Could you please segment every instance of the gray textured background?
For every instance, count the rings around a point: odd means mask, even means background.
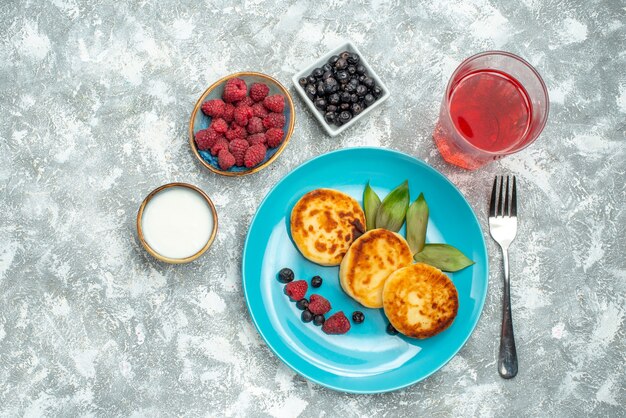
[[[320,6],[303,2],[217,1],[133,3],[63,0],[17,2],[4,0],[0,12],[0,415],[51,416],[238,416],[395,416],[399,415],[462,416],[625,416],[626,204],[626,3],[622,0],[589,1],[491,0],[422,2],[410,5],[403,1],[333,2]],[[501,282],[500,257],[493,257],[488,300],[476,331],[457,357],[429,379],[400,392],[374,396],[341,395],[305,381],[279,362],[257,335],[245,308],[240,285],[241,249],[250,219],[267,190],[294,167],[312,157],[336,148],[373,145],[397,149],[423,159],[447,175],[467,196],[485,227],[485,209],[493,174],[514,173],[521,181],[521,232],[512,250],[514,316],[521,372],[512,382],[499,379],[495,365],[499,332]],[[218,77],[243,69],[270,73],[288,85],[292,74],[344,38],[354,41],[393,93],[386,105],[336,139],[329,139],[297,98],[297,126],[291,143],[272,167],[247,178],[223,178],[207,172],[195,161],[187,143],[187,121],[197,96]],[[444,164],[430,139],[443,91],[451,72],[464,57],[486,49],[503,49],[519,54],[536,66],[549,86],[552,105],[549,123],[539,141],[525,151],[472,173]],[[135,236],[134,221],[139,203],[150,190],[168,181],[188,181],[211,194],[221,215],[219,236],[207,255],[191,265],[170,266],[157,263],[142,250]],[[489,254],[498,254],[489,237]]]

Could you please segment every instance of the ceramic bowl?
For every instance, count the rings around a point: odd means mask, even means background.
[[[293,76],[292,81],[296,90],[299,94],[314,116],[330,136],[335,136],[352,126],[383,103],[390,96],[390,92],[368,63],[363,54],[359,51],[355,45],[347,41],[331,51],[304,69]],[[368,76],[372,78],[378,86],[382,89],[383,93],[373,104],[368,107],[361,113],[342,126],[331,125],[326,122],[321,111],[316,108],[313,102],[308,98],[304,89],[299,83],[298,79],[310,75],[313,70],[324,65],[331,56],[340,54],[343,50],[360,55],[360,63],[364,66],[367,71]]]
[[[295,111],[292,98],[287,89],[278,81],[270,76],[255,72],[240,72],[223,77],[211,85],[199,98],[192,112],[189,124],[189,143],[194,154],[204,167],[215,173],[227,176],[240,176],[257,172],[271,164],[281,153],[287,145],[292,135],[295,123]],[[285,108],[284,112],[286,123],[284,128],[285,136],[283,141],[279,147],[272,149],[268,149],[264,161],[255,167],[250,168],[233,166],[228,170],[222,170],[218,165],[217,156],[212,156],[210,152],[198,150],[194,138],[196,132],[209,127],[212,118],[204,114],[200,108],[205,101],[213,99],[221,99],[225,84],[229,79],[237,77],[243,79],[249,88],[252,84],[258,82],[265,83],[270,89],[269,95],[280,94],[285,97]]]

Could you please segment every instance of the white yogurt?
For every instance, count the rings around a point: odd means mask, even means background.
[[[163,256],[174,259],[181,259],[189,257],[199,252],[210,239],[214,227],[212,209],[202,195],[196,191],[187,187],[175,186],[164,189],[153,196],[144,209],[141,221],[142,229],[145,241],[154,251]]]

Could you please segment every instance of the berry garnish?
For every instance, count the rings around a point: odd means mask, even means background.
[[[296,302],[296,307],[301,310],[303,310],[307,309],[309,305],[309,301],[305,298],[301,299]]]
[[[350,329],[350,323],[343,312],[341,311],[334,314],[330,317],[326,319],[321,329],[327,334],[343,334],[347,333]]]
[[[319,326],[325,323],[325,317],[322,315],[315,315],[313,319],[313,321],[314,325]]]
[[[398,332],[395,328],[391,323],[389,323],[386,330],[390,335],[397,335],[398,333]]]
[[[359,324],[363,322],[365,318],[363,312],[359,311],[355,311],[352,315],[352,319],[354,323]]]
[[[311,286],[314,288],[319,288],[322,284],[323,281],[321,277],[319,276],[314,276],[311,280]]]
[[[308,309],[306,309],[302,312],[301,317],[302,321],[306,323],[310,322],[313,320],[314,316]]]
[[[279,271],[278,276],[280,282],[287,283],[293,281],[294,277],[294,272],[289,268],[284,268]]]
[[[322,315],[327,313],[331,310],[331,306],[328,300],[322,296],[315,294],[310,296],[308,308],[311,312],[317,315]]]
[[[308,287],[308,283],[304,280],[295,281],[288,283],[285,287],[285,291],[286,295],[290,297],[292,300],[297,301],[304,298],[306,294]]]

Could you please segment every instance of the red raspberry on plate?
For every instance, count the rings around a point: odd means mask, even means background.
[[[264,100],[265,98],[269,93],[269,88],[266,84],[262,83],[253,83],[250,89],[249,97],[251,97],[253,101],[258,102]]]
[[[267,117],[263,119],[263,126],[267,129],[274,128],[278,128],[280,129],[284,127],[286,120],[285,116],[281,113],[277,113],[271,112]]]
[[[227,81],[225,85],[224,90],[222,97],[224,101],[230,103],[238,101],[243,99],[247,94],[247,87],[245,81],[239,78],[232,78]]]
[[[209,128],[202,130],[198,131],[195,135],[195,141],[197,146],[199,150],[208,150],[214,145],[217,140],[221,135],[217,133],[211,128]]]
[[[247,136],[247,132],[245,128],[235,123],[232,123],[229,129],[226,133],[225,135],[228,140],[231,141],[235,139],[245,139]]]
[[[227,149],[223,149],[219,152],[218,157],[218,163],[219,167],[223,170],[227,170],[231,168],[236,163],[235,158]]]
[[[323,315],[331,310],[331,306],[328,300],[321,296],[313,293],[310,297],[308,308],[313,314],[318,315]]]
[[[228,124],[224,119],[220,118],[216,118],[212,120],[210,127],[216,132],[224,134],[228,129]]]
[[[265,146],[266,142],[266,137],[264,133],[256,133],[258,134],[254,134],[247,137],[247,140],[250,145],[261,144]]]
[[[284,98],[281,94],[277,94],[270,96],[266,97],[263,102],[264,106],[270,111],[278,113],[282,113],[284,109]]]
[[[243,98],[243,99],[236,103],[236,107],[248,106],[252,106],[255,102],[254,101],[251,97],[247,96]]]
[[[261,163],[265,158],[266,153],[266,149],[263,144],[257,143],[257,144],[250,146],[246,152],[244,158],[244,164],[246,168],[251,168]]]
[[[216,118],[222,117],[224,112],[225,104],[221,99],[212,99],[214,100],[209,100],[203,103],[201,107],[202,112],[208,116]]]
[[[334,314],[327,319],[325,321],[321,329],[327,334],[343,334],[347,333],[350,329],[350,322],[342,311],[341,311]]]
[[[265,133],[265,134],[267,141],[267,145],[271,148],[275,148],[279,146],[282,142],[283,140],[284,133],[281,129],[273,128],[269,128]]]
[[[244,157],[246,152],[249,147],[249,143],[243,139],[236,139],[230,142],[229,147],[230,153],[234,156],[235,160],[235,165],[240,166],[244,166]]]
[[[254,116],[258,117],[262,119],[266,117],[269,113],[262,103],[255,103],[252,107],[254,115]]]
[[[308,287],[308,283],[304,280],[295,281],[288,283],[285,287],[285,294],[293,300],[297,301],[304,298],[306,294]]]
[[[218,155],[220,151],[224,149],[228,151],[229,144],[227,140],[222,136],[217,139],[210,152],[214,156]]]
[[[224,109],[223,115],[222,117],[226,122],[231,123],[234,119],[233,112],[234,114],[235,106],[230,103],[226,103]]]
[[[256,117],[252,117],[249,121],[247,127],[247,131],[252,134],[263,132],[265,131],[264,123],[261,119],[261,118]]]
[[[243,106],[235,108],[234,114],[234,122],[241,126],[247,126],[249,119],[253,117],[253,112],[251,106]]]

